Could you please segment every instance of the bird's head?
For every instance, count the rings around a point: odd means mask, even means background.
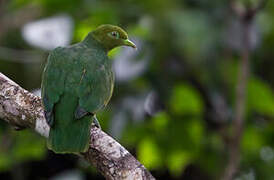
[[[92,33],[93,37],[106,49],[109,51],[110,50],[116,47],[121,46],[129,46],[135,48],[136,48],[136,45],[128,39],[128,36],[126,32],[121,28],[117,26],[111,25],[105,24],[107,25],[102,25],[95,29]]]

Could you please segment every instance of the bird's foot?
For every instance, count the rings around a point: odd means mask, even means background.
[[[101,129],[101,127],[99,122],[95,115],[93,117],[93,122],[95,125],[96,126],[100,129]]]

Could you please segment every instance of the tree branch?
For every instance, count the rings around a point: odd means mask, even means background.
[[[92,125],[90,137],[90,148],[86,153],[82,153],[81,156],[96,167],[99,172],[107,179],[113,180],[116,179],[129,179],[142,180],[149,179],[147,180],[155,179],[146,168],[131,155],[128,151],[112,138],[101,130]],[[40,98],[25,90],[5,76],[0,72],[0,118],[6,121],[16,128],[31,128],[33,129],[43,136],[48,137],[49,132],[49,128],[44,117],[43,109]]]
[[[235,117],[232,123],[233,129],[233,135],[231,139],[231,141],[229,145],[229,160],[224,175],[223,180],[232,180],[238,168],[240,160],[240,144],[243,132],[244,124],[244,113],[245,109],[246,93],[246,86],[248,81],[249,71],[249,24],[245,24],[247,25],[244,25],[244,35],[243,39],[244,45],[241,56],[242,56],[242,60],[240,66],[240,68],[238,74],[238,81],[236,89],[236,100],[235,113]]]
[[[242,137],[244,126],[244,117],[246,97],[246,88],[248,80],[249,74],[249,65],[250,43],[250,26],[254,19],[258,11],[265,7],[267,0],[260,0],[257,6],[252,8],[246,8],[239,6],[235,0],[230,0],[231,8],[236,15],[240,19],[243,28],[242,33],[242,37],[243,46],[241,54],[241,59],[240,68],[238,74],[238,81],[236,89],[235,117],[232,123],[232,128],[233,133],[231,139],[231,141],[228,146],[229,154],[229,158],[228,163],[223,175],[223,180],[231,180],[235,175],[238,169],[240,160],[240,145]]]

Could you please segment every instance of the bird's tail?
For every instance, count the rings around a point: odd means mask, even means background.
[[[74,111],[77,107],[78,103],[78,98],[76,98],[72,95],[67,93],[62,96],[62,97],[55,107],[54,112],[54,116],[53,125],[50,130],[49,137],[47,143],[48,148],[52,150],[57,153],[76,153],[88,151],[87,150],[89,146],[90,135],[90,131],[92,120],[92,116],[84,116],[83,118],[77,119],[75,118]]]
[[[89,146],[90,134],[90,130],[92,118],[88,116],[78,120],[76,120],[67,126],[55,128],[51,128],[47,144],[49,149],[50,149],[57,153],[76,153],[83,152],[87,151],[87,150]]]

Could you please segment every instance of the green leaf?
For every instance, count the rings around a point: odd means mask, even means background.
[[[78,25],[77,26],[75,30],[75,41],[77,42],[81,41],[87,36],[90,31],[96,28],[96,26],[86,23],[82,23]]]
[[[263,133],[261,132],[259,128],[250,126],[245,129],[242,140],[242,148],[244,153],[245,151],[245,154],[257,154],[264,145],[265,144],[264,139]]]
[[[201,120],[199,119],[195,119],[191,120],[191,121],[188,126],[187,132],[189,135],[192,143],[197,146],[199,147],[201,144],[202,140],[204,136],[204,127]],[[198,147],[197,149],[199,149]]]
[[[255,111],[255,112],[274,117],[274,96],[273,91],[267,84],[260,80],[256,78],[251,78],[248,84],[248,98],[247,102],[248,108],[250,111]]]
[[[156,169],[156,168],[161,166],[162,164],[161,158],[162,159],[159,149],[159,148],[154,139],[153,139],[149,137],[145,137],[139,144],[137,150],[137,154],[138,158],[142,164],[149,169]]]
[[[181,85],[177,85],[173,90],[172,97],[171,95],[170,102],[170,106],[173,113],[180,115],[190,115],[188,114],[195,115],[200,115],[203,113],[204,109],[204,104],[202,99],[198,91],[190,85],[186,84],[179,84]]]
[[[169,154],[167,162],[169,170],[170,170],[172,174],[176,176],[180,175],[188,163],[190,163],[191,159],[191,154],[189,152],[185,151],[180,151],[176,150],[178,151],[170,152]]]
[[[167,127],[168,123],[170,120],[168,114],[165,112],[161,112],[159,113],[158,113],[153,117],[151,121],[152,121],[153,128],[157,131],[161,132],[165,131],[166,127]]]

